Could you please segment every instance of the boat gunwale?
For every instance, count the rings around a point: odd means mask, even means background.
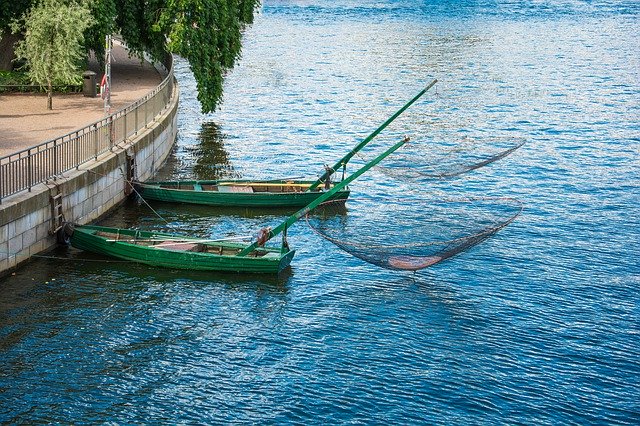
[[[307,195],[311,194],[318,195],[325,192],[324,188],[318,188],[311,191],[307,190],[312,186],[312,181],[273,181],[267,182],[248,180],[229,181],[221,180],[193,180],[185,181],[179,180],[176,181],[134,182],[138,187],[144,191],[148,189],[156,191],[165,191],[189,193],[199,192],[220,194],[224,197],[236,196],[243,197],[247,197],[266,196],[286,196]],[[277,192],[271,191],[239,192],[225,192],[216,190],[206,189],[203,187],[208,185],[215,186],[231,186],[249,187],[253,186],[262,187],[276,186],[287,187],[298,187],[304,189],[300,191],[281,191]],[[336,194],[346,195],[347,199],[350,194],[350,189],[347,187],[336,192]],[[181,188],[182,185],[187,186],[192,186],[192,188]]]
[[[125,233],[135,238],[136,231],[149,234],[147,238],[158,237],[169,237],[182,242],[195,242],[216,247],[222,247],[234,250],[241,250],[247,246],[245,244],[223,241],[218,241],[204,242],[200,239],[173,234],[157,233],[150,231],[144,231],[128,229],[103,227],[92,225],[81,225],[74,230],[74,232],[80,232],[90,237],[98,239],[104,244],[115,245],[122,245],[139,249],[149,249],[158,250],[164,253],[168,252],[181,253],[188,253],[192,255],[200,255],[200,257],[225,258],[236,259],[242,256],[215,253],[211,252],[203,252],[183,250],[173,250],[153,245],[144,245],[129,241],[124,240],[120,241],[109,241],[106,236],[97,235],[98,232],[104,232],[105,229],[125,231]],[[264,259],[267,255],[272,253],[278,255],[278,257],[266,257],[270,261],[275,261],[285,257],[294,250],[289,250],[283,253],[280,248],[272,247],[259,247],[254,251],[263,253],[261,256],[255,255],[247,257],[251,259]]]

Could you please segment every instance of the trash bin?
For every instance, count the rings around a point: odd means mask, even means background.
[[[85,71],[83,74],[83,95],[86,97],[96,97],[97,92],[96,87],[96,73],[92,71]]]

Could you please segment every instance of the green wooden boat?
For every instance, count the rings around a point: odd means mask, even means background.
[[[429,90],[438,80],[434,80],[354,148],[331,167],[325,166],[325,172],[316,180],[291,180],[281,179],[260,181],[250,180],[214,180],[192,181],[134,182],[134,188],[143,199],[169,202],[199,204],[212,206],[247,207],[302,207],[307,205],[315,199],[324,195],[337,185],[331,181],[331,176],[337,171],[342,169],[343,179],[346,172],[346,165],[351,159],[385,128]],[[346,186],[334,193],[329,200],[346,200],[351,193]]]
[[[333,186],[330,190],[323,192],[310,203],[289,217],[274,229],[268,228],[261,229],[255,241],[248,245],[223,239],[219,240],[206,240],[171,234],[86,225],[77,225],[65,224],[61,231],[70,241],[71,245],[77,248],[122,259],[133,261],[156,267],[197,270],[258,273],[277,273],[289,265],[295,253],[288,245],[286,237],[287,229],[301,218],[324,202],[329,200],[350,183],[408,141],[406,138],[396,144],[354,173]],[[279,233],[283,234],[281,248],[265,247],[266,243]]]
[[[86,225],[64,230],[71,233],[70,244],[79,249],[146,264],[150,266],[193,270],[262,273],[277,273],[288,266],[295,254],[295,250],[289,250],[285,245],[281,248],[258,247],[247,256],[239,257],[238,254],[246,247],[246,243],[223,240],[204,240],[183,236],[162,233]]]
[[[204,180],[200,181],[174,181],[139,183],[135,184],[136,191],[145,199],[168,202],[198,204],[213,206],[238,207],[304,207],[336,184],[330,184],[329,188],[321,187],[309,190],[314,181],[283,180],[267,181],[235,180]],[[331,200],[346,200],[351,192],[346,188],[337,192],[332,196]]]

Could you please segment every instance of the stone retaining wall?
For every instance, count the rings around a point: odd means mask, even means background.
[[[0,277],[35,255],[51,249],[57,245],[57,239],[54,231],[60,224],[57,215],[56,203],[60,206],[65,221],[81,224],[87,224],[103,216],[126,199],[128,191],[126,177],[129,165],[133,162],[135,166],[135,179],[146,180],[153,176],[172,150],[177,134],[178,87],[175,83],[171,101],[164,112],[133,138],[115,147],[112,151],[102,155],[97,160],[86,163],[74,170],[46,183],[33,187],[30,192],[24,192],[5,198],[0,206]]]

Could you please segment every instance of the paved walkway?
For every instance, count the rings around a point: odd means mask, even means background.
[[[57,137],[83,127],[105,116],[103,99],[99,95],[94,98],[86,97],[80,94],[53,95],[53,111],[47,110],[47,94],[0,94],[0,157],[10,154]],[[112,93],[111,97],[112,113],[138,100],[156,87],[163,78],[153,66],[136,58],[129,58],[127,49],[114,42],[112,66]],[[97,61],[92,59],[88,67],[99,74],[95,77],[99,83],[104,70],[98,69]]]

